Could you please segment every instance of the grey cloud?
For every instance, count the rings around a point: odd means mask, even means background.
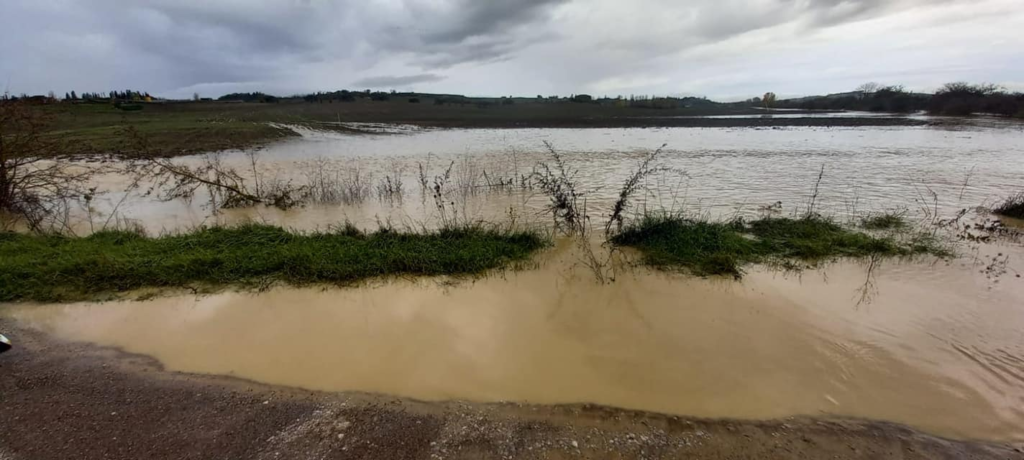
[[[382,88],[388,88],[415,85],[415,84],[436,82],[444,80],[446,77],[434,74],[418,74],[420,75],[397,76],[377,76],[361,79],[353,83],[357,87]]]
[[[425,43],[459,44],[470,38],[495,34],[501,35],[509,28],[538,20],[548,8],[567,2],[564,0],[458,0],[442,11],[432,8],[414,7],[418,14],[430,12],[435,14],[425,14],[425,18],[442,21],[441,26],[429,28],[427,32],[419,34]]]
[[[0,81],[12,79],[12,91],[41,92],[74,88],[91,91],[131,86],[181,95],[187,88],[236,88],[242,90],[314,91],[351,85],[393,87],[420,85],[452,91],[502,94],[519,87],[529,92],[571,92],[602,81],[610,88],[620,84],[636,91],[664,89],[685,73],[714,60],[734,72],[753,71],[748,66],[777,41],[781,49],[798,53],[827,46],[814,42],[816,31],[916,9],[914,15],[902,15],[892,30],[879,31],[887,36],[907,31],[900,27],[921,27],[912,17],[952,5],[972,13],[951,16],[972,18],[971,22],[944,18],[941,27],[954,28],[977,49],[989,49],[992,42],[1003,43],[998,50],[973,54],[978,70],[991,61],[993,75],[1009,75],[1020,69],[1019,59],[990,57],[1021,44],[1022,40],[989,25],[1024,20],[1013,0],[686,0],[374,0],[4,0],[4,26],[0,30]],[[882,52],[916,56],[944,37],[935,34],[928,40],[906,39],[902,48],[885,48]],[[811,67],[833,66],[843,58],[822,52],[789,62]],[[877,68],[866,62],[857,69],[877,73],[908,71],[906,64]],[[765,43],[753,44],[741,36],[753,32]],[[855,48],[862,45],[850,40],[844,46]],[[772,61],[761,59],[761,65],[772,67]]]
[[[544,14],[559,5],[569,3],[571,0],[456,0],[446,3],[407,0],[405,3],[412,23],[388,28],[388,34],[379,42],[387,49],[416,53],[423,56],[415,62],[426,68],[444,68],[467,62],[482,63],[502,60],[516,49],[537,41],[538,35],[552,35],[540,29],[550,19]],[[524,28],[531,29],[522,34]]]

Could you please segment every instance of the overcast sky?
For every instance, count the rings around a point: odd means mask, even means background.
[[[0,84],[14,94],[135,88],[168,97],[215,96],[234,91],[262,91],[282,95],[334,89],[392,89],[484,95],[622,94],[699,95],[721,100],[735,100],[774,91],[783,97],[845,91],[868,81],[905,84],[909,89],[929,91],[948,81],[991,82],[1024,91],[1024,5],[1022,0],[1,0],[0,13]]]

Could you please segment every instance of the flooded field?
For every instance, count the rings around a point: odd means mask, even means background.
[[[697,417],[761,419],[799,415],[839,415],[901,422],[946,437],[993,440],[1024,440],[1024,282],[1020,279],[1024,250],[1018,240],[964,247],[959,259],[872,263],[842,262],[796,275],[752,266],[743,280],[695,278],[626,266],[613,283],[598,283],[582,264],[577,245],[563,240],[536,258],[537,266],[475,280],[420,279],[379,281],[353,288],[305,289],[278,288],[259,294],[228,292],[205,296],[171,295],[148,300],[58,305],[0,305],[0,313],[69,340],[92,342],[153,356],[172,370],[225,375],[316,390],[377,392],[425,400],[517,401],[542,404],[591,403]],[[325,177],[340,187],[357,188],[359,199],[320,199],[285,210],[269,207],[214,210],[201,193],[191,200],[161,201],[139,189],[123,192],[130,178],[107,174],[91,205],[74,211],[75,229],[86,234],[103,222],[131,221],[155,235],[204,225],[259,221],[300,229],[319,229],[347,221],[368,229],[384,223],[417,229],[439,225],[438,207],[430,189],[448,171],[453,192],[443,197],[464,219],[547,226],[546,197],[521,181],[550,157],[545,142],[561,152],[577,174],[591,213],[603,221],[625,178],[646,153],[663,145],[665,170],[649,183],[637,209],[684,211],[716,218],[757,215],[778,201],[783,214],[805,210],[823,168],[815,210],[843,221],[873,211],[904,209],[910,219],[931,221],[991,203],[1021,189],[1023,131],[1020,124],[974,121],[955,127],[736,129],[615,129],[429,130],[387,126],[388,135],[356,135],[303,131],[303,138],[276,143],[252,157],[238,151],[221,154],[216,160],[268,182],[314,186]],[[194,156],[174,160],[197,166],[210,157]],[[402,192],[380,192],[398,181]]]
[[[820,171],[825,166],[816,210],[839,217],[906,206],[912,213],[950,215],[958,210],[988,204],[1018,188],[1024,169],[1018,146],[1024,145],[1024,124],[981,120],[954,127],[727,129],[583,129],[425,130],[406,127],[389,128],[388,135],[350,135],[303,130],[304,138],[276,143],[256,155],[263,182],[308,186],[327,177],[333,183],[365,191],[359,200],[323,200],[285,211],[264,207],[213,212],[201,195],[188,202],[177,200],[164,203],[144,194],[145,189],[122,193],[131,180],[120,175],[105,176],[89,211],[75,210],[76,228],[85,233],[115,217],[136,221],[154,234],[207,224],[256,220],[301,229],[321,228],[348,220],[362,227],[374,227],[381,221],[417,228],[436,225],[436,206],[431,197],[433,180],[451,166],[451,186],[459,191],[456,203],[464,217],[494,222],[507,220],[511,210],[518,220],[546,222],[546,196],[517,185],[542,162],[550,162],[545,141],[563,154],[576,175],[594,215],[605,214],[626,178],[645,153],[665,145],[662,161],[670,169],[648,183],[647,209],[683,210],[707,214],[714,218],[756,214],[760,207],[780,202],[787,212],[805,207]],[[243,152],[226,152],[216,159],[246,175],[252,170],[250,158]],[[388,178],[401,179],[401,199],[380,199],[377,188]],[[177,158],[183,164],[201,165],[207,156]],[[510,179],[516,186],[492,186]],[[427,187],[425,193],[420,181],[420,167]]]
[[[761,419],[797,415],[837,415],[896,421],[945,436],[993,440],[1024,438],[1024,346],[1019,333],[1024,324],[1024,284],[1011,273],[992,280],[981,262],[887,264],[874,269],[869,302],[861,302],[867,279],[866,265],[848,262],[798,276],[755,270],[742,281],[700,279],[635,270],[603,286],[576,265],[571,246],[562,245],[541,257],[540,268],[453,285],[434,280],[384,282],[355,289],[278,289],[262,294],[227,293],[209,296],[181,296],[134,302],[7,306],[2,313],[62,338],[93,342],[155,357],[172,370],[230,375],[265,382],[319,390],[377,392],[427,400],[516,401],[543,404],[587,402],[689,416]],[[1024,252],[1012,247],[1014,260]]]

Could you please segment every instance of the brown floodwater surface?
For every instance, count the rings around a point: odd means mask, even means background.
[[[354,202],[314,202],[285,211],[264,206],[215,211],[202,188],[193,200],[159,201],[148,184],[125,193],[133,178],[115,172],[96,178],[97,194],[87,206],[72,206],[70,225],[82,235],[127,218],[153,234],[185,230],[194,226],[258,221],[306,230],[349,222],[364,228],[376,228],[379,221],[419,228],[436,226],[439,220],[431,186],[452,165],[448,192],[445,198],[465,218],[504,223],[512,210],[519,220],[551,221],[544,211],[548,199],[536,188],[493,189],[488,183],[530,176],[537,164],[552,162],[544,143],[549,142],[564,156],[593,215],[608,213],[622,185],[646,153],[664,144],[659,164],[668,168],[645,182],[645,192],[634,197],[648,209],[681,210],[714,218],[756,215],[759,208],[780,201],[787,213],[806,205],[823,166],[824,170],[815,202],[817,212],[846,219],[868,212],[906,208],[912,219],[926,212],[952,218],[960,209],[995,203],[1019,189],[1024,169],[1019,147],[1024,141],[1024,123],[986,122],[979,117],[957,126],[906,127],[747,129],[606,129],[398,130],[399,134],[372,136],[304,131],[302,137],[269,145],[257,155],[260,180],[264,187],[277,183],[301,188],[315,184],[324,177],[349,184],[357,172],[369,190],[365,199]],[[224,152],[216,158],[224,166],[234,168],[254,187],[251,159],[242,152]],[[380,200],[376,190],[385,176],[402,181],[402,200]],[[200,166],[208,159],[206,154],[173,159],[183,165]],[[421,166],[429,188],[422,190],[419,173]]]
[[[66,305],[7,305],[0,312],[65,339],[93,342],[153,356],[172,370],[225,375],[316,390],[377,392],[425,400],[517,401],[542,404],[591,403],[689,416],[760,419],[799,415],[837,415],[896,421],[944,436],[998,440],[1024,439],[1024,284],[1012,272],[995,279],[974,262],[881,264],[866,291],[867,265],[849,262],[795,276],[754,268],[743,281],[699,279],[638,270],[620,275],[615,282],[602,285],[576,264],[572,248],[560,246],[539,257],[540,268],[452,284],[431,279],[384,281],[357,288],[301,289],[281,288],[260,294],[236,293]]]

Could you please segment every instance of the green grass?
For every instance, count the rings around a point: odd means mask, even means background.
[[[842,257],[865,257],[875,255],[898,257],[918,254],[949,255],[933,239],[916,237],[906,241],[876,237],[846,229],[828,220],[820,218],[766,218],[746,223],[739,221],[724,223],[702,221],[662,215],[645,217],[611,239],[615,245],[634,247],[642,252],[644,264],[663,269],[686,269],[699,276],[722,275],[742,276],[742,265],[754,263],[778,263],[788,267],[796,267],[795,261],[815,262]]]
[[[996,214],[1019,219],[1024,219],[1024,192],[1021,192],[1009,197],[1000,204],[993,210]]]
[[[151,151],[145,153],[160,156],[172,156],[230,149],[243,149],[262,145],[272,141],[298,135],[292,131],[276,127],[266,122],[242,119],[230,114],[177,111],[154,105],[145,105],[143,110],[135,112],[125,112],[103,104],[89,104],[57,108],[45,108],[53,120],[46,134],[65,141],[70,154],[115,153],[136,153],[137,143],[126,136],[126,128],[131,127],[145,140]]]
[[[475,274],[525,259],[547,243],[542,237],[530,232],[500,232],[475,228],[422,233],[401,233],[391,230],[363,233],[349,227],[333,232],[298,234],[273,226],[251,224],[232,228],[208,228],[181,235],[152,238],[125,231],[104,231],[85,237],[0,233],[0,301],[72,301],[96,298],[101,295],[148,288],[238,285],[244,287],[264,286],[276,281],[297,285],[323,283],[344,284],[372,277],[399,275],[462,275]]]
[[[895,230],[907,228],[908,224],[902,213],[898,212],[885,212],[883,213],[870,215],[861,219],[861,227],[868,230]]]

